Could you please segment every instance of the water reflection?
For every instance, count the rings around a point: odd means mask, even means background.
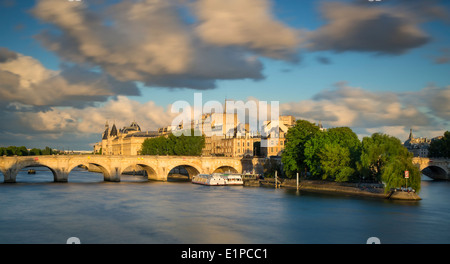
[[[215,187],[195,185],[185,181],[159,182],[149,181],[143,176],[123,175],[120,182],[104,182],[102,174],[89,172],[76,168],[69,175],[69,183],[53,183],[53,176],[49,170],[30,175],[25,170],[19,173],[17,184],[0,184],[0,243],[64,243],[71,236],[79,237],[83,243],[365,243],[368,238],[374,236],[380,238],[382,243],[448,243],[450,239],[448,200],[450,195],[450,183],[424,180],[421,194],[422,200],[418,202],[408,202],[390,201],[371,198],[299,192],[295,190],[236,186],[223,186]]]

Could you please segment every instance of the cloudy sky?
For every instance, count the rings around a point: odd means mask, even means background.
[[[381,2],[358,0],[125,0],[83,0],[79,2],[64,0],[0,0],[0,146],[23,145],[30,147],[49,147],[90,151],[94,142],[99,141],[106,121],[121,127],[128,125],[134,120],[146,131],[170,124],[173,117],[169,107],[176,101],[183,100],[193,103],[195,93],[202,93],[203,102],[214,100],[222,102],[226,99],[242,100],[279,101],[281,114],[288,114],[314,122],[321,122],[326,127],[349,126],[361,137],[377,132],[383,132],[405,140],[411,127],[416,137],[435,137],[450,129],[450,1],[412,0],[385,0]]]

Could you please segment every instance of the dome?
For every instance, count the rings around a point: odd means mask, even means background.
[[[140,126],[135,122],[133,121],[130,126],[126,127],[124,127],[122,131],[123,133],[136,132],[140,132],[141,130]]]
[[[130,128],[133,128],[137,131],[141,131],[141,129],[139,125],[134,121],[133,121],[130,126]]]

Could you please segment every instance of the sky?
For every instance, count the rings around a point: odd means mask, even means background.
[[[91,150],[94,143],[100,141],[106,121],[120,128],[136,121],[144,131],[170,125],[174,117],[170,107],[177,101],[183,100],[193,104],[194,94],[201,93],[203,102],[233,100],[279,102],[280,114],[293,116],[330,127],[348,126],[361,138],[380,131],[406,141],[411,128],[415,137],[437,137],[450,129],[450,1],[410,0],[385,0],[378,2],[358,0],[150,0],[0,0],[0,146],[52,147],[60,149]]]

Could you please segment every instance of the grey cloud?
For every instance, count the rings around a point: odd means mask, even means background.
[[[294,60],[297,40],[295,31],[280,23],[264,12],[270,12],[270,5],[264,5],[258,8],[258,16],[262,16],[266,25],[283,32],[283,38],[273,38],[272,34],[257,35],[262,30],[267,30],[257,23],[245,24],[246,30],[251,30],[252,35],[240,35],[248,39],[252,36],[260,36],[254,41],[241,40],[231,43],[217,43],[200,34],[202,26],[213,17],[206,16],[206,9],[216,5],[224,5],[232,9],[242,4],[242,1],[227,2],[216,1],[213,6],[207,6],[211,2],[197,1],[198,8],[203,7],[203,18],[195,23],[188,23],[180,17],[179,8],[188,8],[189,5],[181,1],[149,1],[126,1],[105,7],[103,11],[94,12],[85,5],[69,5],[58,0],[40,0],[33,10],[33,14],[40,19],[55,26],[56,30],[46,30],[35,36],[44,46],[55,52],[62,58],[68,61],[100,67],[104,71],[120,81],[139,81],[151,86],[160,86],[174,88],[213,89],[217,80],[249,79],[258,80],[263,79],[261,57],[268,57],[284,60]],[[242,29],[241,25],[228,32],[230,37],[237,30]],[[253,13],[242,10],[241,15],[249,16]],[[199,15],[194,11],[192,15]],[[224,30],[223,26],[217,30]],[[293,56],[288,58],[288,53]]]
[[[438,56],[433,57],[433,59],[434,63],[438,64],[442,64],[449,63],[450,61],[450,49],[448,48],[443,48],[441,49],[440,50],[440,55]]]
[[[413,4],[396,1],[392,4],[371,4],[359,2],[340,3],[336,2],[323,2],[320,10],[327,24],[313,31],[292,28],[284,24],[273,15],[273,2],[266,0],[232,0],[228,1],[212,0],[183,1],[171,0],[166,1],[158,0],[127,1],[111,4],[102,3],[92,8],[82,2],[71,4],[57,0],[40,0],[31,12],[38,18],[54,26],[34,37],[66,61],[98,67],[113,78],[123,82],[138,81],[150,86],[199,89],[215,89],[217,80],[229,80],[244,79],[259,80],[264,79],[261,57],[298,63],[300,59],[299,52],[300,46],[315,52],[319,50],[373,52],[379,54],[400,54],[430,42],[431,37],[419,27],[422,23],[434,19],[444,20],[448,12],[440,7],[439,2],[433,2],[427,5],[423,1]],[[330,62],[328,58],[318,57],[319,62],[326,64]]]
[[[418,106],[428,109],[428,113],[429,115],[437,118],[438,122],[445,122],[449,123],[450,117],[450,85],[443,87],[438,87],[434,85],[429,85],[418,92],[406,92],[401,95],[406,100]]]
[[[442,64],[449,63],[450,61],[450,56],[440,56],[442,57],[435,58],[435,63],[438,64]]]
[[[17,54],[14,52],[9,50],[9,49],[2,47],[0,47],[0,63],[6,62],[10,60],[13,60],[17,58]]]
[[[319,63],[324,64],[326,65],[331,64],[331,60],[329,58],[321,56],[319,56],[316,58]]]
[[[407,3],[403,2],[396,5],[371,5],[367,3],[362,4],[350,3],[326,2],[321,5],[321,12],[328,23],[316,30],[308,33],[308,39],[306,47],[311,50],[332,50],[338,52],[352,51],[369,52],[373,52],[379,54],[391,54],[396,55],[404,53],[413,48],[419,47],[431,41],[431,37],[424,32],[419,26],[422,22],[434,19],[444,19],[447,12],[430,3],[426,7],[422,2],[421,9],[415,10],[413,6],[417,7],[418,3],[414,4],[409,2]]]

